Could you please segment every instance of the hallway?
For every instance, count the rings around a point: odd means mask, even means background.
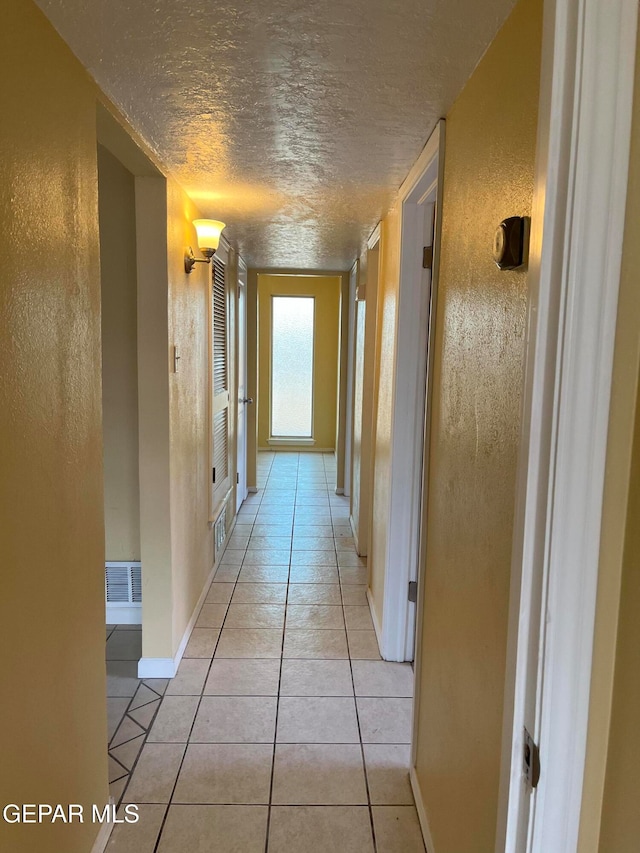
[[[355,554],[348,518],[348,499],[334,494],[335,460],[331,453],[260,453],[258,491],[245,502],[178,671],[161,702],[143,685],[139,688],[157,711],[121,801],[140,804],[140,823],[115,827],[108,849],[114,853],[177,853],[202,851],[256,853],[323,853],[421,853],[424,849],[408,779],[413,678],[410,665],[381,662],[366,597],[367,565]],[[134,697],[131,702],[138,720],[144,706]]]

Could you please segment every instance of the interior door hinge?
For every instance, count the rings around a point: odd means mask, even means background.
[[[417,581],[410,581],[408,585],[408,598],[409,602],[417,603]]]
[[[433,260],[433,246],[425,246],[423,249],[423,258],[422,265],[424,269],[432,270]]]
[[[239,472],[237,472],[236,477],[236,483],[239,484]]]
[[[539,749],[527,729],[524,727],[523,750],[523,773],[527,782],[532,789],[536,788],[538,784],[540,775],[540,756]]]
[[[216,480],[216,470],[214,466],[212,469],[212,483],[215,484]]]

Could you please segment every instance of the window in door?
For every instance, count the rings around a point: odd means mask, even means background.
[[[272,296],[271,436],[275,438],[312,438],[315,301],[314,297],[288,296]]]

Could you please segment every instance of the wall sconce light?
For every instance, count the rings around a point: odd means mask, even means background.
[[[211,259],[215,253],[219,245],[220,236],[222,231],[225,227],[225,223],[219,221],[204,219],[198,219],[193,221],[197,234],[197,239],[198,247],[205,257],[203,258],[196,258],[191,247],[188,247],[185,253],[185,269],[186,273],[191,273],[196,263],[210,263]]]

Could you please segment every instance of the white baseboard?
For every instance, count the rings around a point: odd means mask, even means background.
[[[359,543],[358,538],[358,533],[352,516],[350,514],[349,518],[349,522],[354,540],[354,545],[355,549],[359,556],[363,557],[367,557],[367,551],[361,552]]]
[[[258,492],[258,488],[256,487],[248,487],[248,492],[254,494]]]
[[[177,667],[174,658],[147,658],[143,657],[138,662],[138,678],[174,678]]]
[[[204,585],[189,622],[185,630],[179,646],[174,658],[141,658],[138,664],[138,678],[173,678],[175,675],[198,617],[199,612],[203,604],[220,562],[226,550],[232,532],[236,523],[237,517],[235,514],[224,543]]]
[[[350,513],[349,518],[349,522],[354,540],[354,544],[356,552],[358,553],[358,540],[356,528],[352,515]]]
[[[424,805],[424,801],[422,795],[415,768],[411,766],[410,771],[410,781],[423,838],[427,853],[435,853],[435,848],[433,843]]]
[[[122,604],[106,603],[106,624],[111,625],[130,625],[134,624],[138,625],[142,623],[142,609],[141,604]]]
[[[103,853],[105,851],[115,824],[113,821],[109,821],[109,822],[102,824],[93,846],[91,853]],[[111,806],[110,813],[113,814],[114,797],[109,797],[109,805]]]
[[[381,626],[379,625],[372,597],[371,589],[368,586],[366,593],[372,620],[381,656],[384,660],[384,651],[382,643],[382,633]]]
[[[336,488],[335,490],[335,494],[340,495],[344,495],[344,488]]]

